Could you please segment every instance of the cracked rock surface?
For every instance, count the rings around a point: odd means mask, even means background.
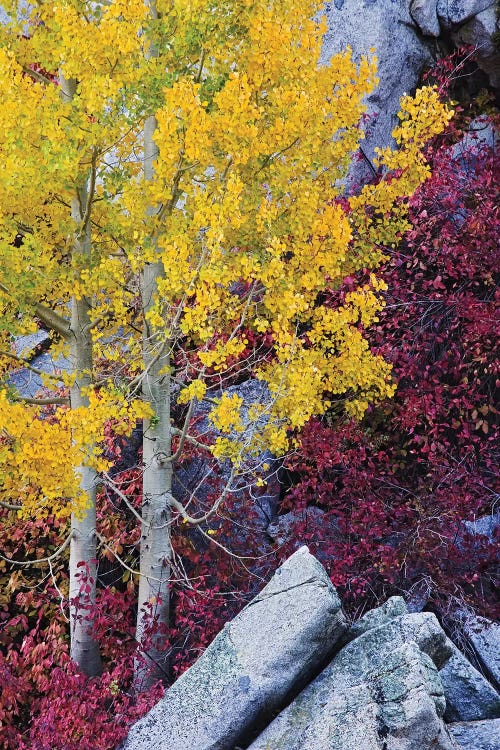
[[[338,596],[321,564],[311,555],[306,547],[301,547],[279,568],[267,586],[218,635],[197,662],[179,678],[155,707],[133,727],[122,748],[129,750],[233,750],[241,738],[258,723],[270,720],[272,713],[281,708],[292,691],[304,685],[319,668],[347,627]]]
[[[346,644],[368,631],[378,626],[386,624],[396,617],[409,613],[405,602],[403,598],[399,596],[393,596],[380,606],[369,611],[353,624],[342,638],[342,645]]]
[[[445,719],[450,722],[475,721],[500,717],[500,696],[495,689],[455,646],[453,646],[453,654],[440,673],[446,700],[446,708]]]
[[[400,97],[416,88],[422,69],[431,63],[432,57],[428,41],[417,34],[410,12],[410,0],[331,0],[323,5],[328,26],[324,39],[322,62],[327,63],[332,55],[346,49],[347,45],[351,46],[353,58],[357,61],[364,55],[371,55],[370,51],[373,47],[377,54],[379,83],[366,100],[369,119],[363,127],[367,138],[361,143],[366,158],[351,170],[352,184],[373,177],[369,161],[373,161],[375,147],[393,146],[392,132],[398,123],[397,114],[400,108]]]
[[[451,750],[456,747],[442,720],[445,707],[445,701],[437,667],[445,663],[451,652],[446,636],[432,613],[419,613],[399,616],[365,632],[342,649],[323,672],[276,718],[248,749],[253,750],[365,750]]]

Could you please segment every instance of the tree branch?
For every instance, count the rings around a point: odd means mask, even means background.
[[[103,472],[101,476],[105,485],[112,489],[125,504],[134,515],[142,525],[143,519],[141,515],[140,515],[130,502],[126,495],[119,490],[116,484],[106,472]]]
[[[215,514],[228,495],[235,475],[235,467],[233,466],[229,477],[224,488],[219,497],[210,510],[201,516],[196,518],[188,514],[184,505],[178,501],[171,495],[168,496],[168,503],[179,512],[184,521],[192,525],[198,525],[206,521]]]
[[[171,432],[178,435],[180,437],[179,444],[176,451],[169,458],[170,462],[175,462],[180,456],[183,450],[184,446],[187,436],[187,432],[193,411],[194,409],[195,399],[191,399],[185,418],[184,423],[182,430],[180,430],[177,428],[171,428]]]
[[[206,451],[210,451],[210,446],[203,443],[197,440],[193,437],[189,435],[182,430],[176,427],[171,427],[172,434],[177,436],[181,438],[181,440],[186,441],[198,448],[202,449]],[[179,447],[172,457],[172,461],[176,461],[180,452]]]
[[[206,52],[205,48],[202,48],[200,59],[198,72],[195,78],[195,82],[198,83],[201,81],[202,72],[203,70],[206,53]]]
[[[255,174],[257,174],[264,169],[270,164],[272,160],[283,154],[295,146],[299,141],[301,137],[296,137],[289,145],[278,151],[267,155],[264,160],[262,165],[256,170]]]
[[[106,541],[104,537],[97,532],[95,532],[97,538],[102,546],[103,546],[111,552],[121,566],[135,576],[145,576],[139,570],[135,570],[126,563],[118,554]],[[164,580],[158,578],[152,577],[148,575],[147,578],[152,581],[160,583],[164,583]]]
[[[65,318],[46,306],[38,302],[35,306],[35,313],[46,325],[67,340],[70,338],[70,323]]]
[[[9,510],[20,510],[23,506],[19,505],[8,503],[4,501],[0,500],[0,506]]]
[[[13,565],[16,565],[22,567],[26,567],[37,564],[43,562],[50,562],[58,557],[68,546],[71,540],[72,536],[72,531],[66,539],[62,545],[51,555],[47,557],[37,559],[23,562],[10,559],[4,556],[0,552],[0,559],[1,559]]]
[[[51,379],[57,382],[61,382],[61,377],[47,373],[31,365],[29,361],[23,358],[12,353],[6,351],[0,350],[0,356],[8,357],[22,364],[26,368],[38,375],[46,377]]]
[[[54,81],[51,80],[38,71],[32,69],[27,66],[23,66],[23,72],[34,80],[38,82],[43,83],[47,85],[54,85]]]
[[[68,339],[70,336],[70,325],[68,321],[50,308],[40,303],[35,303],[35,314],[51,329],[60,334],[63,338]],[[10,297],[14,297],[11,291],[5,285],[0,282],[0,291],[2,291]]]
[[[36,405],[69,405],[70,401],[69,397],[38,398],[18,397],[17,396],[17,400],[27,404]]]

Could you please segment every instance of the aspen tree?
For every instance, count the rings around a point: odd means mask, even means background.
[[[450,115],[431,87],[403,100],[397,150],[380,152],[381,179],[347,200],[342,197],[343,180],[359,140],[364,98],[377,82],[375,58],[352,62],[350,51],[334,56],[327,67],[317,67],[325,25],[318,1],[305,0],[180,0],[89,2],[82,0],[41,1],[0,30],[0,251],[2,255],[0,343],[0,366],[6,377],[0,392],[0,501],[18,506],[21,516],[50,513],[71,517],[72,655],[89,675],[98,671],[98,654],[91,635],[91,604],[95,595],[95,489],[110,467],[102,448],[107,423],[124,435],[144,418],[143,491],[137,637],[143,640],[146,614],[167,625],[171,514],[195,524],[215,516],[248,457],[267,449],[281,456],[289,446],[290,434],[342,396],[347,414],[361,417],[369,404],[393,394],[389,365],[370,351],[362,331],[377,317],[383,286],[373,274],[369,285],[351,292],[335,310],[325,303],[325,295],[361,268],[375,269],[407,225],[405,200],[430,173],[422,152],[426,140],[442,130]],[[188,444],[198,442],[190,420],[197,403],[208,395],[212,404],[212,457],[232,463],[230,478],[216,503],[195,516],[173,492],[172,478]],[[54,352],[70,352],[70,371],[45,378],[48,391],[41,399],[24,399],[7,386],[8,371],[20,362],[12,347],[12,337],[35,330],[37,318],[52,333]],[[267,383],[269,402],[247,405],[223,384],[243,359],[251,376]],[[266,356],[249,346],[249,333],[267,338]],[[180,425],[173,422],[172,399],[186,408]],[[52,393],[59,378],[69,390],[69,399]],[[149,657],[161,663],[161,645],[155,640]],[[20,233],[24,240],[19,248],[11,242]],[[52,399],[50,419],[42,413]]]

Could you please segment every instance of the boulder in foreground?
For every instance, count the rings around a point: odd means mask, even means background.
[[[450,722],[473,721],[500,718],[500,696],[494,688],[475,668],[455,646],[453,646],[453,654],[440,673],[446,700],[445,720]]]
[[[267,586],[217,636],[197,662],[179,678],[155,707],[132,728],[122,750],[232,750],[242,737],[282,707],[290,695],[310,679],[333,650],[335,644],[347,627],[338,596],[321,564],[311,555],[306,547],[302,547],[279,568]]]

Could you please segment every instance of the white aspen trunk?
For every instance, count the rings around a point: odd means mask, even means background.
[[[148,626],[153,623],[153,629],[169,625],[169,588],[171,551],[170,542],[170,508],[168,500],[172,485],[170,406],[170,374],[160,374],[161,369],[169,366],[168,346],[165,353],[152,363],[161,344],[146,322],[144,328],[144,365],[147,371],[143,384],[143,398],[152,408],[154,417],[144,420],[143,455],[143,493],[140,562],[140,575],[136,637],[138,642],[143,645],[143,656],[147,659],[145,664],[136,663],[136,689],[145,689],[155,680],[166,676],[167,666],[165,654],[161,650],[162,636],[156,633],[151,639],[147,637]],[[143,309],[147,311],[152,296],[156,290],[156,282],[163,269],[159,264],[152,264],[143,271]]]
[[[99,647],[92,634],[94,619],[92,610],[95,604],[96,594],[97,555],[96,538],[96,472],[83,464],[75,469],[80,478],[80,486],[88,496],[89,506],[83,518],[71,516],[71,533],[69,577],[70,613],[70,656],[87,676],[100,675],[102,668]],[[71,409],[88,406],[89,400],[84,390],[91,382],[93,361],[92,354],[92,340],[90,330],[89,304],[87,300],[73,297],[71,301],[70,352],[71,371],[77,375],[70,392]],[[73,261],[77,263],[79,258],[84,260],[90,258],[91,246],[90,220],[87,216],[86,226],[82,227],[88,200],[88,178],[83,178],[75,187],[75,193],[71,202],[71,214],[75,227],[72,251]],[[67,101],[71,101],[76,91],[76,82],[61,77],[61,96]],[[83,582],[82,575],[87,579]]]
[[[135,686],[137,690],[146,689],[153,681],[167,677],[167,658],[161,649],[163,638],[158,632],[148,633],[149,626],[153,625],[153,631],[169,625],[169,589],[171,552],[170,533],[170,509],[168,498],[172,488],[170,397],[171,374],[168,370],[170,362],[169,344],[148,324],[147,315],[154,303],[157,292],[157,283],[165,271],[160,261],[147,265],[143,272],[141,291],[144,320],[143,339],[143,354],[145,373],[142,390],[144,401],[152,407],[153,417],[143,421],[143,495],[140,558],[140,574],[136,639],[142,647],[142,658],[136,661]],[[154,116],[150,116],[145,122],[144,133],[144,178],[148,181],[154,179],[154,161],[156,148],[153,139],[157,124]],[[152,44],[147,55],[154,56],[157,52]],[[154,215],[158,209],[151,206],[147,213]],[[152,18],[156,17],[156,9],[151,5]]]
[[[82,465],[76,468],[81,477],[80,484],[88,496],[89,506],[83,518],[79,518],[73,514],[71,520],[72,535],[70,549],[70,607],[71,657],[88,676],[98,675],[101,671],[101,662],[98,644],[93,637],[92,632],[94,618],[92,610],[95,604],[97,567],[96,562],[96,474],[93,468]],[[77,376],[70,393],[71,408],[86,407],[89,402],[87,394],[82,392],[91,383],[92,361],[92,342],[89,327],[89,306],[87,300],[73,298],[70,331],[70,358],[72,370]],[[86,254],[90,252],[90,231],[86,230],[84,238],[75,239],[75,252],[82,252]],[[81,188],[79,198],[72,201],[72,213],[80,212],[81,200],[86,197],[86,190]],[[82,581],[82,573],[88,577]]]
[[[81,477],[80,486],[88,495],[89,506],[83,518],[79,518],[73,514],[71,519],[70,570],[70,607],[71,657],[88,676],[98,675],[101,671],[101,662],[98,645],[92,635],[94,618],[92,610],[95,604],[96,594],[97,555],[96,542],[96,474],[93,469],[83,464],[75,469]],[[81,391],[91,383],[92,361],[92,343],[89,328],[89,307],[86,300],[73,298],[70,331],[70,358],[72,371],[78,373],[75,382],[71,388],[70,399],[72,409],[88,406],[89,400],[87,395]],[[91,237],[85,237],[83,243],[75,239],[75,245],[81,245],[76,249],[81,250],[83,245],[87,245]],[[83,572],[88,576],[83,583],[82,579]],[[72,202],[79,206],[76,200]]]

